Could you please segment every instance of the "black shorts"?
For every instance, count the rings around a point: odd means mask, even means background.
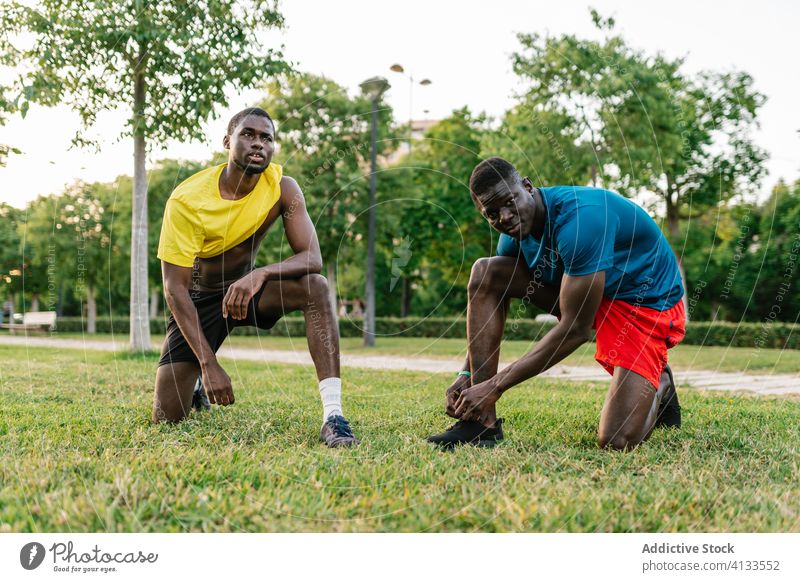
[[[266,284],[252,297],[249,305],[246,318],[241,320],[235,320],[230,317],[224,318],[222,314],[222,301],[225,295],[225,291],[211,292],[190,292],[193,303],[198,313],[200,325],[211,348],[216,353],[232,329],[241,326],[255,326],[261,329],[267,330],[273,327],[280,318],[266,318],[257,314],[256,307],[265,288]],[[190,362],[199,363],[197,358],[178,327],[173,315],[169,316],[166,339],[162,348],[159,366],[179,362]]]

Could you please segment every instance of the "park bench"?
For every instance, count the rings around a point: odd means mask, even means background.
[[[12,323],[2,324],[2,328],[8,329],[12,335],[20,331],[25,333],[34,332],[49,333],[55,329],[56,319],[56,312],[52,311],[44,312],[29,312],[24,314],[22,323]]]

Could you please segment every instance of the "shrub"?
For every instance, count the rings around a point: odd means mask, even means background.
[[[776,322],[742,323],[693,321],[688,324],[684,343],[694,345],[796,349],[800,348],[800,325],[789,323]],[[466,323],[464,318],[450,317],[407,318],[379,317],[375,321],[378,336],[466,338]],[[532,319],[517,319],[507,322],[504,339],[533,341],[540,338],[555,325],[549,322],[538,322]],[[280,336],[303,337],[305,333],[303,317],[286,317],[279,321],[273,329],[267,332],[248,327],[236,328],[234,335],[247,335],[266,334]],[[97,333],[129,334],[129,322],[127,316],[97,317]],[[86,320],[79,317],[62,317],[57,319],[57,332],[85,332]],[[340,324],[341,337],[361,337],[363,328],[361,320],[341,319]],[[151,333],[163,335],[166,329],[166,318],[151,320]]]

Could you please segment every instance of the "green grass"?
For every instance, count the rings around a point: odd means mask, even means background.
[[[798,374],[800,370],[800,350],[761,349],[734,347],[680,345],[669,351],[670,362],[675,370],[709,370],[758,374]],[[462,339],[452,339],[387,337],[378,339],[376,348],[364,348],[360,338],[341,338],[342,353],[358,355],[395,355],[407,357],[442,358],[465,358],[466,341]],[[233,336],[227,340],[231,345],[240,348],[279,350],[307,350],[305,337],[287,337],[259,336]],[[585,344],[561,363],[569,365],[597,366],[594,358],[595,344]],[[504,361],[512,361],[527,352],[533,346],[533,342],[508,341],[503,343],[501,356]],[[111,335],[56,334],[57,337],[78,339],[84,337],[91,340],[111,339]],[[159,346],[164,337],[153,336],[154,345]],[[118,341],[127,342],[127,336],[117,336]]]
[[[317,442],[321,407],[311,368],[226,361],[237,395],[236,405],[196,415],[177,425],[151,426],[149,419],[156,358],[129,358],[108,353],[0,347],[0,531],[706,531],[800,531],[800,497],[796,494],[800,472],[800,398],[762,398],[683,390],[684,429],[658,432],[644,446],[628,454],[597,450],[594,439],[605,387],[600,383],[529,382],[505,394],[500,406],[507,428],[507,440],[495,450],[463,448],[449,454],[429,447],[421,438],[449,423],[442,413],[442,393],[448,378],[431,374],[348,370],[345,379],[345,409],[364,443],[353,450],[328,450]]]

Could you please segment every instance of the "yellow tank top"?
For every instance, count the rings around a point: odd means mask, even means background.
[[[241,243],[256,232],[280,198],[280,183],[282,176],[282,167],[272,162],[261,176],[255,188],[246,196],[237,200],[227,200],[220,197],[219,178],[226,164],[209,168],[191,176],[175,189],[166,203],[157,256],[160,260],[184,267],[191,267],[196,257],[205,258],[217,256]]]

